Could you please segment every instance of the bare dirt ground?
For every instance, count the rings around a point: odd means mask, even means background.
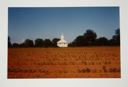
[[[9,48],[8,51],[8,78],[120,78],[120,47],[86,47],[82,48]]]

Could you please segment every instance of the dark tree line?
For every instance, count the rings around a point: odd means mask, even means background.
[[[97,36],[96,32],[92,31],[94,30],[88,29],[83,35],[77,36],[75,40],[68,45],[73,47],[78,46],[119,46],[120,44],[120,29],[119,28],[115,30],[115,34],[111,37],[113,38],[109,40],[105,37],[101,37],[97,38]]]
[[[61,40],[57,38],[55,38],[51,41],[50,39],[46,39],[44,40],[40,38],[38,38],[34,41],[29,39],[26,39],[23,43],[17,44],[19,43],[14,43],[12,44],[9,36],[8,39],[8,46],[9,48],[13,48],[26,47],[26,48],[29,47],[57,47],[57,43],[56,45],[57,41]]]
[[[97,36],[96,32],[92,31],[94,30],[89,29],[82,35],[77,36],[73,41],[74,42],[69,43],[68,47],[69,46],[70,47],[74,47],[81,46],[79,47],[88,46],[119,46],[120,44],[120,30],[119,28],[115,30],[115,33],[109,41],[106,37],[101,37],[97,38]],[[46,39],[44,40],[40,38],[38,38],[34,41],[29,39],[26,39],[23,43],[17,44],[19,43],[13,43],[12,45],[11,40],[11,39],[12,38],[8,37],[8,46],[9,48],[14,47],[14,48],[21,47],[57,47],[57,41],[61,40],[57,38],[55,38],[51,41],[50,39]]]

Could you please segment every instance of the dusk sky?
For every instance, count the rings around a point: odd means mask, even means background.
[[[60,38],[60,34],[64,34],[65,38],[68,42],[68,43],[74,40],[77,36],[82,35],[86,32],[87,29],[90,29],[96,32],[97,34],[97,38],[100,37],[104,36],[108,38],[109,40],[114,34],[116,29],[120,27],[119,24],[119,7],[49,7],[35,8],[37,7],[31,8],[19,8],[13,7],[15,8],[9,7],[8,12],[8,34],[11,38],[11,42],[13,43],[15,42],[20,43],[24,41],[26,39],[30,39],[34,40],[38,38],[46,39],[50,39],[51,40],[54,38]]]

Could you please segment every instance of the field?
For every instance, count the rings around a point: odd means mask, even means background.
[[[120,47],[86,47],[82,48],[78,47],[79,48],[9,48],[8,51],[8,78],[120,78]]]

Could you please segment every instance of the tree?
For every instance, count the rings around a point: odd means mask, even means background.
[[[115,30],[115,36],[114,34],[111,40],[110,39],[110,44],[115,45],[120,45],[120,29],[119,28]]]
[[[21,46],[17,43],[13,43],[12,47],[13,46],[15,48],[17,48]]]
[[[25,44],[24,43],[20,43],[19,46],[20,47],[25,47]]]
[[[32,40],[28,39],[26,39],[23,44],[25,47],[34,47],[34,44]]]
[[[38,38],[38,39],[35,40],[35,47],[43,47],[44,46],[44,42],[43,39]]]
[[[116,36],[117,35],[120,35],[120,29],[118,27],[115,31]]]
[[[51,47],[52,45],[52,43],[50,39],[45,39],[44,42],[44,47]]]
[[[86,46],[93,45],[96,39],[97,35],[93,30],[88,29],[83,35],[77,36],[75,40],[72,42],[71,42],[69,46]]]
[[[86,45],[86,41],[84,37],[84,36],[81,35],[77,37],[76,38],[73,42],[72,44],[74,44],[74,46],[85,46]]]
[[[104,45],[108,45],[108,39],[105,37],[101,37],[96,40],[96,45],[101,45],[99,46]]]
[[[53,46],[53,47],[57,47],[57,42],[61,39],[57,38],[55,38],[52,40]]]
[[[11,41],[9,35],[8,37],[8,46],[9,48],[12,47]]]
[[[89,42],[87,43],[91,43],[96,40],[97,35],[93,30],[89,29],[84,33],[84,35],[85,39]]]
[[[118,46],[120,43],[120,29],[118,28],[115,32],[115,39]]]

